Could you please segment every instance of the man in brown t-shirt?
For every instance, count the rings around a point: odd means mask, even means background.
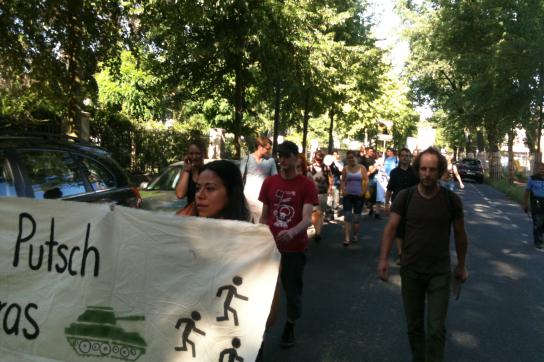
[[[464,222],[462,203],[457,195],[439,186],[439,179],[447,167],[447,161],[438,150],[431,147],[417,155],[412,168],[418,173],[420,181],[415,188],[401,191],[391,207],[391,213],[382,238],[378,271],[381,280],[387,281],[389,269],[388,257],[397,229],[401,222],[405,224],[405,238],[402,247],[401,270],[402,294],[413,361],[442,361],[445,342],[445,321],[447,313],[451,279],[449,243],[451,224],[453,226],[457,257],[457,265],[453,271],[455,279],[462,283],[469,277],[464,263],[468,245]],[[427,338],[425,330],[425,312],[426,308],[428,312],[427,321]]]

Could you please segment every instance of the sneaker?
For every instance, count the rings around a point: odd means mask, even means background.
[[[535,248],[540,251],[544,251],[543,247],[544,248],[543,244],[535,244]]]
[[[280,346],[283,348],[288,348],[293,347],[295,343],[294,328],[294,323],[288,321],[285,325],[284,330],[282,334]]]
[[[358,242],[358,235],[355,235],[353,236],[351,241],[355,243],[356,242]]]

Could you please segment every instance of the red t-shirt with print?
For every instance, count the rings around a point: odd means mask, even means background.
[[[292,179],[288,180],[282,178],[280,174],[266,178],[261,188],[259,199],[264,204],[268,206],[268,218],[267,222],[274,237],[281,231],[289,229],[297,225],[302,219],[303,204],[318,205],[318,200],[317,191],[314,183],[305,176],[299,175]],[[303,231],[296,235],[288,242],[276,242],[279,251],[284,252],[304,252],[308,245],[308,239],[307,232]]]

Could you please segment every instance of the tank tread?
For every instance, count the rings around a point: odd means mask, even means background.
[[[136,361],[141,355],[145,353],[145,348],[104,340],[72,336],[67,336],[67,340],[77,354],[84,357],[105,357],[114,358],[127,361]]]

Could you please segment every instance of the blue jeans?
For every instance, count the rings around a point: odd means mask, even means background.
[[[401,267],[402,295],[413,362],[438,362],[443,361],[446,331],[445,327],[450,293],[450,286],[451,274],[428,274],[415,272]],[[427,331],[425,331],[425,312],[427,308],[427,315]]]
[[[287,313],[287,319],[292,322],[296,321],[302,315],[302,302],[303,280],[303,273],[306,262],[306,253],[295,253],[281,252],[281,263],[280,276],[286,297]]]
[[[452,191],[455,191],[455,184],[454,180],[440,180],[440,185]]]

